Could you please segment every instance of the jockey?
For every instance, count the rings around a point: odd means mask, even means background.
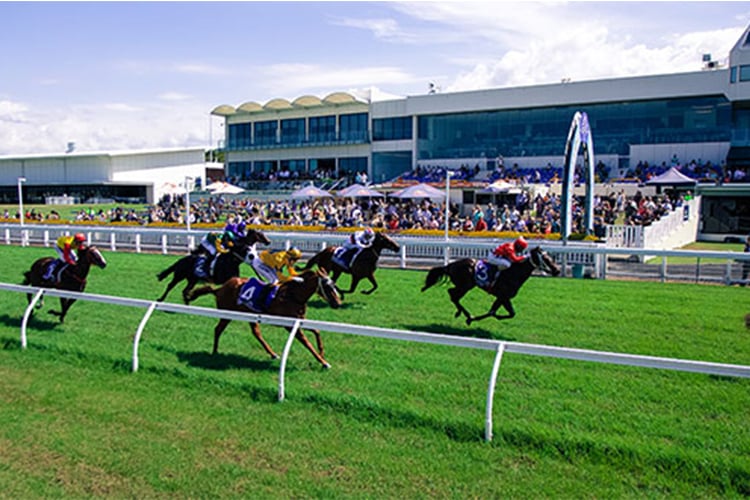
[[[224,254],[229,252],[229,248],[233,246],[235,237],[233,232],[225,231],[224,233],[210,232],[204,236],[200,243],[199,250],[205,251],[210,257],[214,257],[219,253]]]
[[[297,261],[301,258],[302,254],[299,249],[293,247],[289,249],[276,252],[272,252],[268,250],[263,250],[253,259],[252,266],[258,276],[264,281],[271,284],[280,284],[291,280],[295,278],[297,274],[294,267]],[[287,268],[288,276],[283,273],[283,268]]]
[[[358,255],[363,249],[368,248],[373,244],[375,237],[375,232],[370,227],[357,231],[350,235],[342,245],[345,249],[341,259],[350,266],[355,260]],[[346,258],[351,255],[351,258]]]
[[[487,262],[496,266],[500,272],[510,267],[512,264],[524,261],[526,258],[523,253],[528,247],[528,243],[521,235],[513,242],[507,242],[499,245],[491,251],[487,258]]]
[[[54,272],[60,264],[65,263],[69,265],[76,265],[77,261],[77,252],[86,241],[85,235],[81,233],[77,233],[72,236],[67,236],[63,235],[58,238],[54,247],[59,257],[48,266],[42,279],[46,281],[51,280]]]
[[[224,230],[225,233],[231,233],[234,237],[235,240],[241,239],[245,236],[246,224],[240,217],[237,222],[234,218],[230,218],[225,227]]]
[[[214,264],[209,265],[211,269],[206,269],[206,259],[208,256],[209,262],[213,262],[218,254],[224,254],[228,253],[230,248],[234,245],[234,234],[226,231],[224,233],[210,232],[204,236],[194,253],[198,258],[195,263],[195,272],[197,277],[202,278],[209,278]]]

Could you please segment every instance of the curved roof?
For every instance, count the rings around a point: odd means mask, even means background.
[[[321,106],[323,103],[319,97],[312,95],[305,95],[300,97],[299,97],[293,101],[292,105],[295,107],[301,107],[306,108],[310,107]]]
[[[248,113],[263,111],[263,107],[259,103],[252,101],[244,103],[237,108],[237,111],[240,111]]]
[[[234,107],[224,104],[225,105],[220,105],[214,108],[211,112],[212,115],[224,116],[228,116],[233,114],[236,112]]]
[[[282,98],[276,98],[266,103],[263,107],[267,110],[278,110],[291,109],[292,107],[291,103],[287,100]]]
[[[352,95],[348,93],[344,92],[334,92],[323,99],[324,102],[328,104],[343,104],[356,102],[356,98]]]

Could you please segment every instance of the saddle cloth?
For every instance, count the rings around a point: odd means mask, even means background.
[[[353,257],[358,253],[356,248],[348,248],[341,246],[335,249],[332,256],[332,260],[333,262],[347,270],[350,270],[353,262]]]
[[[476,261],[474,269],[474,277],[477,286],[483,289],[488,290],[492,288],[499,274],[497,267],[489,264],[483,259],[481,259]]]
[[[260,313],[267,311],[275,297],[278,289],[275,285],[266,283],[256,278],[252,277],[242,286],[238,295],[237,303],[248,308],[253,312]]]

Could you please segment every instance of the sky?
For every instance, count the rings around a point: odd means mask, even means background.
[[[750,2],[596,2],[592,1],[446,2],[0,2],[0,155],[63,153],[72,142],[76,152],[214,146],[223,135],[223,119],[209,115],[216,106],[226,104],[236,107],[250,100],[262,104],[279,97],[291,100],[310,93],[321,98],[338,91],[379,96],[426,95],[432,82],[442,93],[629,76],[701,71],[703,53],[722,64],[750,21]]]

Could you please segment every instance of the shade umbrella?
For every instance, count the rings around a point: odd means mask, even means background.
[[[341,190],[337,193],[339,197],[350,198],[360,198],[384,197],[384,194],[367,187],[360,184],[354,184],[350,186]]]
[[[334,196],[330,193],[313,185],[309,185],[292,192],[290,197],[295,199],[316,198],[323,198],[332,197]]]
[[[237,194],[241,193],[245,191],[242,187],[238,186],[225,182],[223,182],[218,188],[210,189],[208,190],[213,194]]]
[[[390,195],[393,197],[403,199],[416,199],[420,198],[439,199],[445,197],[445,193],[441,190],[424,183],[420,183],[406,188]]]
[[[185,194],[186,190],[184,185],[172,182],[165,182],[157,188],[156,191],[160,196],[167,195],[178,195]]]

